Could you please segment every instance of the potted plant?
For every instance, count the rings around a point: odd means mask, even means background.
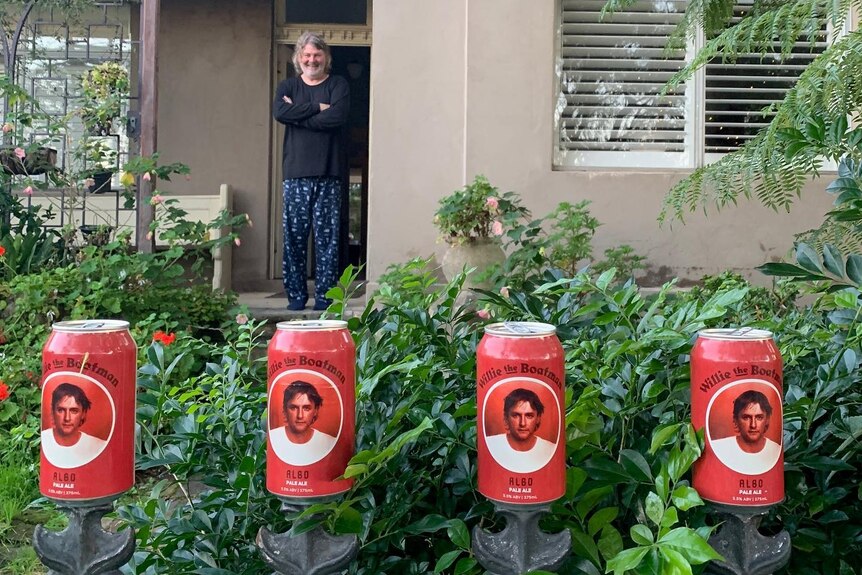
[[[121,63],[109,61],[96,66],[81,78],[82,98],[83,102],[80,112],[84,125],[91,134],[98,135],[106,135],[111,133],[114,121],[121,116],[123,102],[129,97],[129,73]]]
[[[520,205],[520,198],[513,192],[500,193],[484,176],[478,174],[471,183],[441,199],[433,220],[441,232],[441,238],[450,245],[442,259],[442,268],[445,276],[450,279],[465,268],[476,268],[472,278],[465,282],[465,287],[490,288],[487,276],[488,270],[505,259],[500,240],[507,228],[516,220],[529,215],[528,210]]]

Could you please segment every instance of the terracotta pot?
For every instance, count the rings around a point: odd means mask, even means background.
[[[476,268],[467,278],[464,284],[464,288],[472,288],[489,289],[493,287],[490,281],[482,277],[489,268],[496,264],[502,264],[505,260],[505,254],[498,241],[488,238],[480,238],[462,244],[450,245],[442,260],[442,271],[449,281],[465,268]],[[483,278],[482,282],[477,278]]]

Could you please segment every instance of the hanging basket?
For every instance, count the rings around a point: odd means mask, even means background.
[[[40,147],[36,151],[29,154],[22,160],[15,155],[13,146],[3,146],[0,150],[0,165],[5,173],[12,175],[38,175],[56,170],[57,153],[56,149],[45,147]]]

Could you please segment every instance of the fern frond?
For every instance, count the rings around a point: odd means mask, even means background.
[[[770,10],[753,11],[730,28],[726,26],[728,20],[711,34],[707,32],[708,41],[689,63],[670,79],[664,89],[664,93],[688,80],[697,70],[716,59],[732,62],[741,56],[753,54],[775,55],[784,60],[791,56],[795,44],[801,39],[809,41],[813,47],[818,33],[826,23],[838,17],[832,11],[835,7],[833,0],[795,0],[781,2]],[[686,33],[691,34],[690,23],[685,19],[678,26],[675,36],[684,26]],[[860,0],[846,0],[856,4]],[[776,45],[780,48],[777,52]]]
[[[799,197],[805,183],[821,169],[823,157],[836,161],[843,156],[859,157],[862,153],[854,138],[847,137],[855,132],[846,130],[846,117],[859,117],[862,107],[862,31],[850,33],[830,46],[807,67],[779,105],[774,108],[775,114],[769,125],[735,152],[725,155],[716,163],[699,169],[673,187],[666,196],[659,219],[662,223],[669,218],[681,220],[684,211],[712,205],[719,209],[735,201],[738,196],[755,197],[769,208],[789,210],[794,198]],[[781,137],[788,129],[800,133],[791,152],[787,139]]]

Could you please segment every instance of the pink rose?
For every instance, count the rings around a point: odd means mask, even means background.
[[[19,147],[14,148],[14,154],[20,159],[24,159],[26,155],[26,154],[25,150]]]
[[[2,127],[2,131],[3,133],[7,133],[11,132],[14,128],[14,126],[10,123],[4,123]]]
[[[24,195],[31,196],[33,195],[34,191],[32,187],[33,186],[27,186],[22,192]]]
[[[160,204],[164,201],[164,197],[159,194],[156,194],[151,197],[150,201],[151,205],[156,205]]]
[[[146,238],[149,242],[150,241],[153,239],[153,232],[151,231],[147,233]]]
[[[248,323],[249,319],[247,315],[245,314],[238,314],[235,319],[236,323],[239,325],[244,325]]]
[[[505,298],[509,298],[509,289],[507,286],[503,286],[500,290],[500,294]]]
[[[491,315],[490,311],[487,309],[482,309],[477,311],[477,316],[482,319],[486,320],[490,319]]]
[[[494,236],[501,236],[503,233],[503,226],[501,222],[497,220],[496,219],[493,223],[492,221],[491,231]]]
[[[84,181],[84,186],[87,187],[91,187],[95,186],[95,180],[92,178],[86,178]]]
[[[495,210],[498,208],[499,204],[498,199],[495,197],[488,197],[486,200],[486,206],[491,208],[491,209]]]
[[[142,179],[145,181],[151,181],[151,175],[149,172],[146,172],[142,175]]]
[[[241,241],[239,237],[238,237],[234,239],[234,243],[236,246],[240,246],[241,245]]]

